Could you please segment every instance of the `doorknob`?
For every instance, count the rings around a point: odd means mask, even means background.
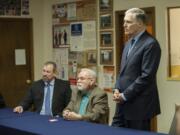
[[[26,83],[29,84],[31,83],[31,80],[27,79],[29,80],[26,80]]]

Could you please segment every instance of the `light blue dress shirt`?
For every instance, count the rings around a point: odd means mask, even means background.
[[[55,79],[54,79],[49,83],[50,91],[50,107],[52,111],[52,105],[53,95],[54,89]],[[45,115],[45,97],[47,96],[45,96],[47,92],[48,87],[48,83],[47,82],[43,82],[45,83],[44,92],[44,96],[42,108],[40,113],[41,115]],[[51,110],[51,114],[52,116],[52,112]]]

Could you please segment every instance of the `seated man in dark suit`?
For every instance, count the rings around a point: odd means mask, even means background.
[[[57,68],[55,63],[51,61],[49,61],[45,63],[42,70],[42,79],[39,80],[33,83],[28,92],[28,93],[22,102],[18,106],[14,108],[14,112],[21,113],[25,110],[29,109],[33,104],[33,106],[35,111],[41,114],[42,115],[53,115],[53,116],[57,115],[61,115],[63,110],[67,105],[69,102],[71,95],[71,90],[69,82],[61,80],[56,78]]]
[[[1,94],[0,92],[0,108],[4,108],[5,107],[5,103],[2,95]]]
[[[108,98],[106,93],[102,90],[96,86],[96,73],[92,70],[85,68],[83,68],[78,75],[77,84],[77,90],[73,90],[70,102],[69,102],[68,106],[64,109],[63,114],[64,119],[69,120],[80,120],[91,121],[91,122],[107,124],[108,122],[108,111],[109,113],[108,106]]]

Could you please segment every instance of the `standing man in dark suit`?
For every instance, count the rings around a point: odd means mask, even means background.
[[[42,115],[61,115],[63,110],[67,105],[69,102],[71,95],[71,90],[69,82],[61,80],[56,78],[57,68],[56,64],[54,62],[50,61],[49,61],[45,63],[42,70],[42,79],[39,80],[33,83],[28,92],[28,93],[24,99],[20,104],[20,105],[14,108],[14,112],[22,113],[23,111],[28,109],[33,105],[35,111],[41,114]]]
[[[146,15],[144,11],[138,8],[132,8],[125,12],[124,22],[124,26],[125,34],[129,36],[129,39],[124,48],[122,56],[120,74],[119,72],[118,78],[116,82],[113,98],[117,103],[116,111],[115,115],[113,119],[112,126],[124,127],[129,128],[144,130],[150,130],[150,119],[159,114],[160,114],[160,106],[157,87],[156,76],[160,60],[161,55],[161,51],[160,46],[157,40],[149,34],[146,30],[146,25],[147,19]]]

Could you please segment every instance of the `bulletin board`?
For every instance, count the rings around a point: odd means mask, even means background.
[[[71,85],[75,85],[76,83],[77,73],[79,72],[80,68],[87,67],[92,69],[97,72],[97,42],[96,38],[97,38],[96,32],[97,4],[96,0],[82,0],[84,1],[79,1],[67,3],[57,3],[52,5],[52,35],[53,41],[52,46],[54,51],[53,52],[53,57],[58,66],[59,78],[70,81]]]

